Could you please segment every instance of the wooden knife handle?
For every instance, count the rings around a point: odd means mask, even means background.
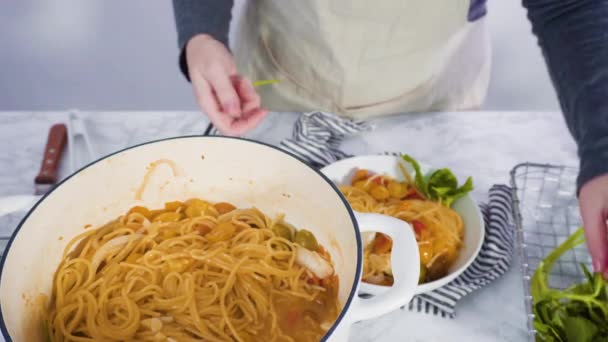
[[[47,143],[45,148],[44,155],[39,173],[35,179],[35,184],[54,184],[57,180],[57,173],[62,154],[67,141],[67,127],[63,124],[55,124],[50,128]]]

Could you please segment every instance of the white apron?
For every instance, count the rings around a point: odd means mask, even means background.
[[[482,19],[472,23],[466,21],[470,0],[250,0],[237,31],[233,47],[239,71],[253,80],[280,78],[282,83],[258,88],[264,107],[274,111],[305,111],[322,110],[360,119],[393,113],[473,109],[479,107],[485,97],[489,81],[490,61],[489,41]]]

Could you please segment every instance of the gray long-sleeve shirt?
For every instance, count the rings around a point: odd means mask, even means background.
[[[608,0],[523,0],[523,5],[528,9],[528,15],[546,60],[550,74],[557,92],[564,117],[571,133],[577,143],[580,160],[579,187],[594,177],[608,173]],[[186,44],[194,35],[203,33],[208,34],[227,45],[229,25],[231,18],[232,0],[173,0],[180,51],[180,67],[185,76],[188,77],[184,48]],[[485,14],[485,0],[472,0],[468,20],[476,20]]]

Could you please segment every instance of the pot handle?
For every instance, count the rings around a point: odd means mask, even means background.
[[[393,241],[391,260],[391,265],[395,283],[385,293],[369,298],[356,298],[352,311],[351,321],[355,322],[374,318],[397,309],[409,302],[413,296],[417,287],[420,270],[420,260],[418,247],[412,227],[406,222],[386,215],[363,213],[356,212],[355,215],[361,232],[380,232],[391,237]]]

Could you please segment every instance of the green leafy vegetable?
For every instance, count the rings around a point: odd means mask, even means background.
[[[587,281],[571,286],[564,290],[554,289],[549,286],[549,275],[554,265],[563,254],[585,242],[583,229],[581,227],[565,241],[542,260],[534,274],[531,280],[531,292],[533,300],[534,326],[537,332],[537,341],[586,342],[593,342],[608,341],[608,284],[599,273],[591,274],[584,265],[580,265]]]
[[[422,173],[419,165],[417,161],[410,156],[406,154],[405,153],[402,157],[405,161],[411,164],[415,171],[415,183],[416,187],[425,197],[429,197],[428,191],[427,188],[427,184],[423,174]]]
[[[278,83],[280,83],[280,80],[272,79],[268,79],[270,80],[260,80],[253,82],[253,86],[255,87],[268,85]]]
[[[567,316],[563,322],[566,340],[567,341],[593,341],[595,335],[599,332],[599,328],[591,321],[586,319],[586,318],[574,316]]]
[[[469,192],[473,190],[473,182],[470,176],[463,185],[459,187],[457,178],[450,169],[446,168],[436,170],[427,177],[422,174],[420,167],[417,161],[406,153],[402,158],[407,162],[411,164],[415,171],[415,183],[416,187],[426,198],[440,202],[449,207],[458,199],[464,196]]]

